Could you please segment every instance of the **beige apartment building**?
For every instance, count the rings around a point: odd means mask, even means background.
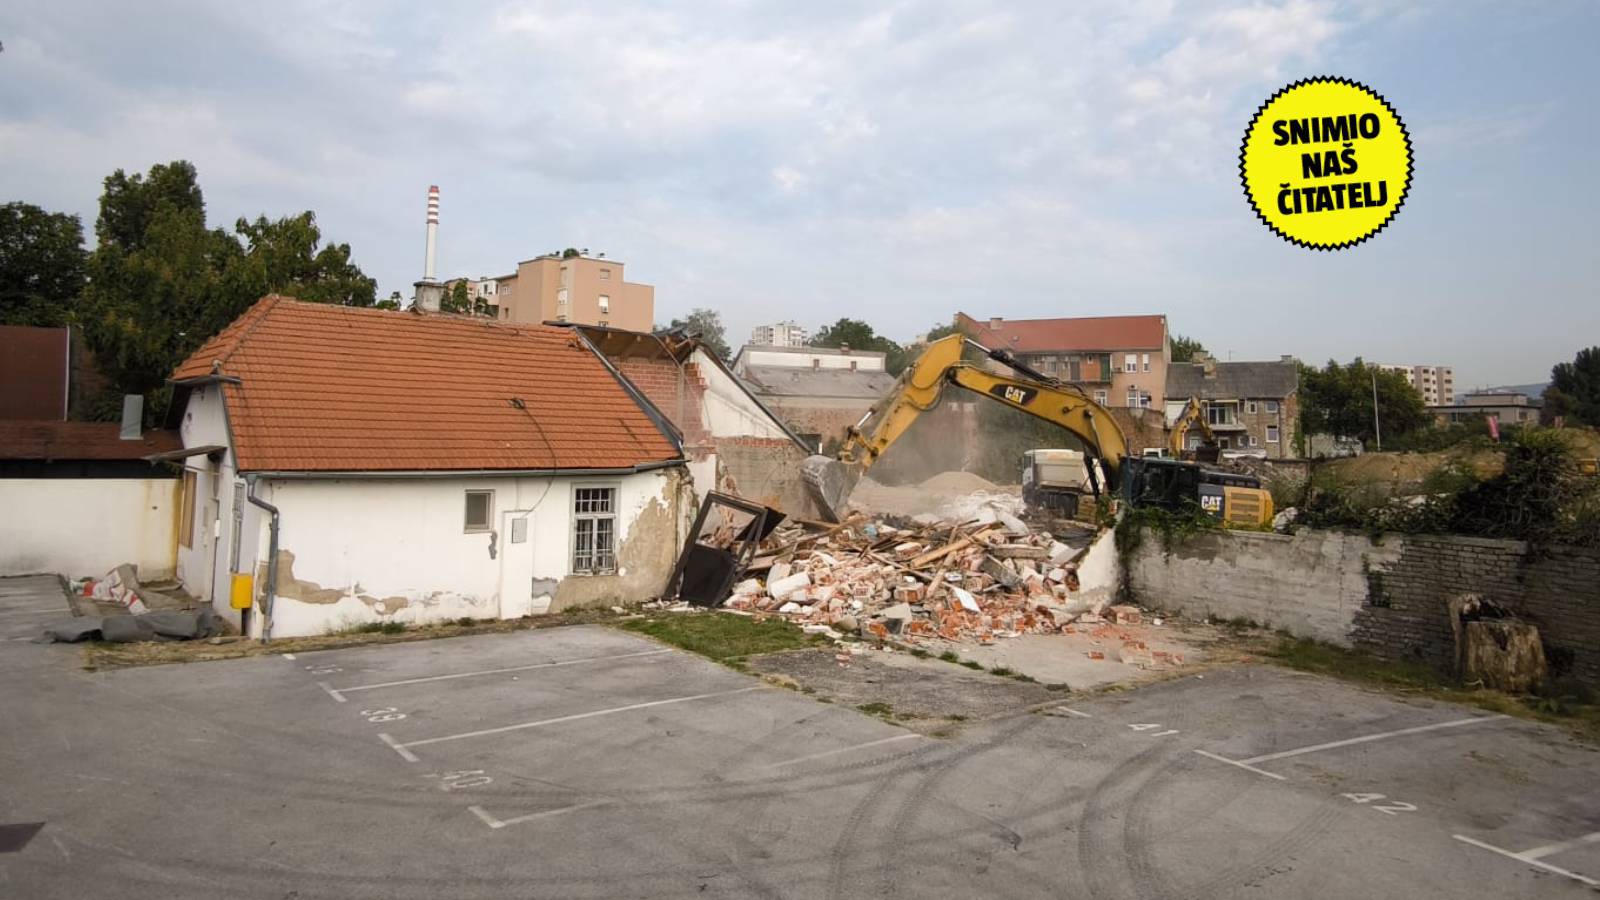
[[[995,318],[980,320],[958,312],[955,323],[962,332],[986,348],[1007,350],[1022,362],[1053,378],[1079,385],[1103,406],[1163,410],[1167,397],[1166,387],[1170,354],[1166,316],[1144,315],[1018,320]]]
[[[654,288],[650,285],[625,281],[623,262],[599,257],[548,254],[520,262],[514,273],[494,278],[467,279],[469,296],[488,300],[493,316],[503,321],[526,322],[559,321],[650,333],[654,326]]]
[[[1452,367],[1441,366],[1381,364],[1376,367],[1382,371],[1399,372],[1422,396],[1426,406],[1449,406],[1455,403],[1456,397]]]

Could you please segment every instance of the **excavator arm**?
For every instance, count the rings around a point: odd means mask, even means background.
[[[1205,409],[1199,397],[1191,397],[1187,402],[1184,409],[1172,426],[1169,438],[1169,450],[1171,458],[1178,459],[1183,458],[1188,432],[1194,428],[1199,428],[1203,443],[1198,456],[1205,461],[1213,461],[1217,458],[1216,449],[1216,438],[1207,421]]]
[[[804,463],[803,476],[825,514],[841,521],[848,497],[860,477],[922,414],[936,406],[948,385],[963,388],[1068,430],[1082,441],[1089,456],[1101,458],[1111,491],[1118,486],[1127,452],[1126,438],[1108,410],[1073,387],[1062,384],[1015,361],[1003,351],[991,351],[957,334],[933,342],[901,376],[894,390],[849,431],[836,457],[812,456]],[[963,349],[969,345],[1017,371],[1017,375],[998,375],[962,359]]]

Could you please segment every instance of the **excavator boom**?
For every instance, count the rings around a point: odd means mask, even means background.
[[[925,412],[936,406],[948,384],[963,388],[1069,430],[1084,444],[1087,454],[1102,459],[1110,490],[1117,486],[1127,453],[1126,439],[1109,411],[1074,387],[1062,384],[1015,361],[1003,351],[991,351],[957,334],[934,341],[901,376],[894,390],[848,433],[836,457],[812,456],[803,464],[802,475],[826,516],[841,521],[850,493],[864,472]],[[969,345],[1016,371],[1017,375],[999,375],[962,359],[962,351]]]

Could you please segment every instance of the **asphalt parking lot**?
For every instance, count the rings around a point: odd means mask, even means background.
[[[241,660],[84,673],[72,648],[0,641],[0,827],[0,849],[0,897],[865,897],[1518,897],[1591,896],[1600,871],[1600,755],[1556,730],[1460,707],[1405,703],[1326,680],[1249,665],[1089,699],[1066,697],[1058,708],[969,726],[950,739],[924,737],[614,630],[585,626]]]

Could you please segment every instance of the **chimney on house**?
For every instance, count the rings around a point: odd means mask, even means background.
[[[840,349],[841,353],[846,354],[850,354],[850,345],[846,342],[841,342],[839,349]]]
[[[436,253],[439,206],[439,189],[437,185],[430,185],[428,192],[426,230],[425,264],[423,278],[415,284],[415,295],[412,308],[427,312],[438,312],[442,306],[443,286],[436,280]]]
[[[989,329],[992,331],[996,331],[1000,330],[1004,321],[1002,317],[991,317],[989,320]]]
[[[119,439],[124,440],[139,440],[142,435],[142,419],[144,398],[142,394],[126,394],[123,398],[123,404]]]
[[[1200,352],[1193,355],[1193,362],[1200,364],[1202,368],[1205,377],[1215,377],[1216,371],[1216,359],[1208,353]]]

